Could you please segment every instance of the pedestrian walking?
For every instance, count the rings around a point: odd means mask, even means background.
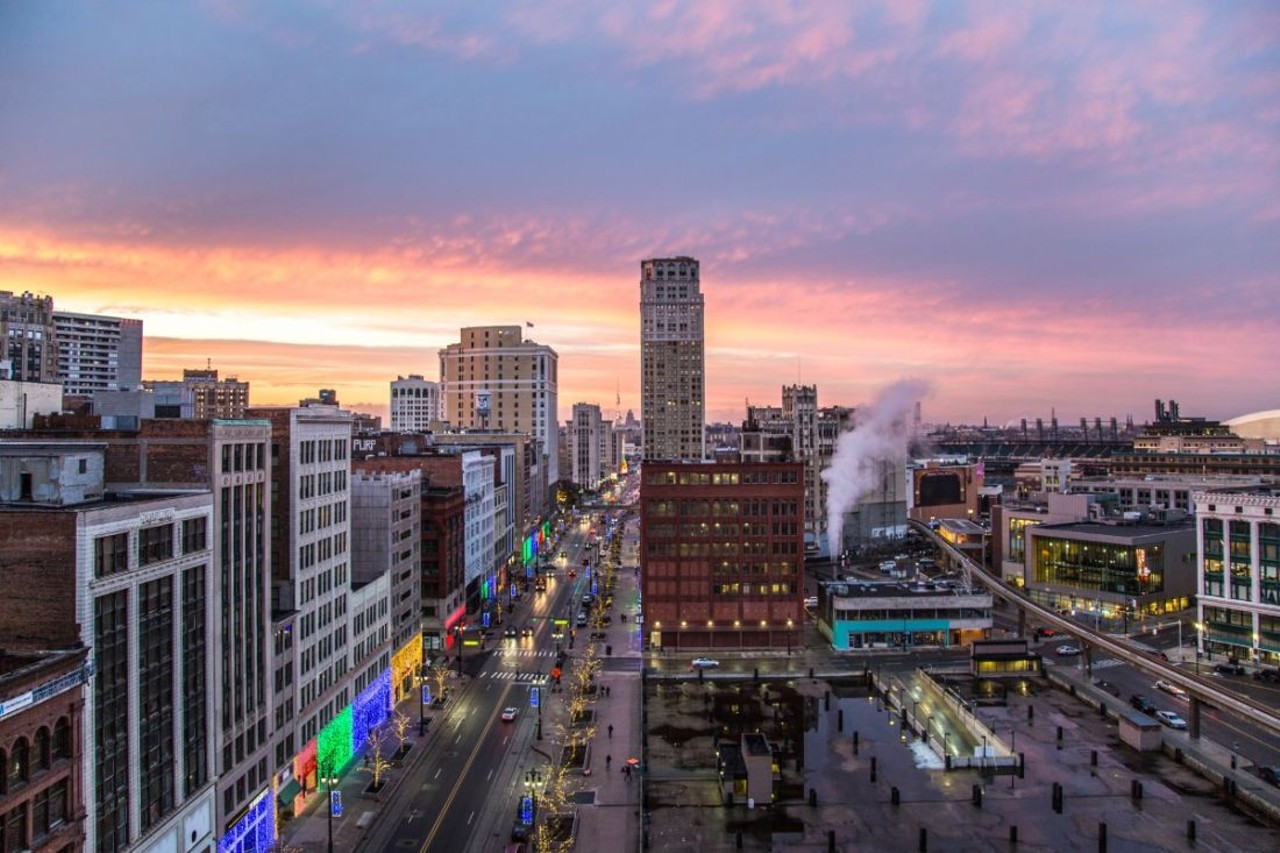
[[[611,769],[611,763],[612,759],[611,754],[606,754],[606,768],[607,770]]]
[[[608,736],[611,740],[614,728],[614,727],[611,723],[608,726]]]

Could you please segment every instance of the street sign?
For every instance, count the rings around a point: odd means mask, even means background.
[[[540,688],[536,686],[530,687],[530,706],[538,709],[540,701]]]
[[[524,825],[532,825],[533,821],[533,801],[531,796],[523,796],[521,802],[521,820]]]
[[[330,803],[331,813],[333,817],[341,817],[343,813],[343,807],[342,803],[341,790],[330,790]]]
[[[432,701],[430,685],[425,683],[422,686],[422,704],[430,704]]]

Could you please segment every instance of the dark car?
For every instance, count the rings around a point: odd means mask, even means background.
[[[1245,674],[1245,669],[1242,665],[1234,663],[1218,663],[1213,668],[1214,672],[1219,674],[1237,676]]]
[[[1157,708],[1153,702],[1142,694],[1135,694],[1130,697],[1130,705],[1135,709],[1142,713],[1150,715],[1155,713]]]
[[[1280,682],[1280,670],[1268,669],[1259,669],[1252,674],[1255,680],[1270,682]]]
[[[1276,766],[1264,766],[1259,769],[1260,776],[1263,780],[1268,782],[1273,785],[1280,785],[1280,767]]]

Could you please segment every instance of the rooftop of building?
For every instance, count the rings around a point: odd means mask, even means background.
[[[76,661],[86,653],[84,648],[23,652],[9,651],[0,649],[0,695],[4,694],[5,685],[9,682],[24,679],[46,668],[50,669]]]
[[[742,741],[745,751],[749,754],[755,756],[768,755],[772,753],[767,739],[762,733],[756,732],[752,733],[746,733],[742,735]]]
[[[1033,536],[1044,536],[1055,532],[1084,534],[1093,536],[1134,539],[1150,536],[1156,536],[1181,531],[1195,531],[1193,519],[1189,518],[1180,521],[1166,524],[1147,523],[1122,519],[1107,521],[1081,521],[1039,525],[1032,528]]]
[[[1255,484],[1206,489],[1205,493],[1211,495],[1248,495],[1262,497],[1280,497],[1280,484],[1259,483]]]
[[[827,581],[820,583],[832,596],[840,598],[880,598],[929,597],[984,594],[980,591],[966,591],[961,582],[950,580],[919,582],[889,581]]]

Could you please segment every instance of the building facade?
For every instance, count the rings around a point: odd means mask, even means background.
[[[643,458],[647,460],[698,461],[706,458],[705,411],[704,301],[700,286],[700,264],[694,258],[682,256],[642,260],[640,284]]]
[[[443,418],[454,428],[527,433],[541,442],[540,451],[545,458],[549,484],[559,481],[558,378],[558,356],[554,349],[523,338],[520,326],[463,327],[460,342],[439,351]]]
[[[909,649],[919,647],[948,647],[967,644],[987,637],[992,626],[992,594],[985,592],[967,592],[957,587],[932,583],[857,583],[829,582],[819,586],[818,630],[829,639],[833,648],[842,651],[866,649]]]
[[[53,316],[53,301],[51,297],[26,292],[19,294],[0,290],[0,338],[4,348],[0,355],[0,378],[26,382],[58,383],[57,367],[56,326]]]
[[[420,375],[411,375],[407,377],[401,376],[390,383],[390,429],[394,432],[426,432],[433,429],[433,425],[442,421],[440,388],[438,383],[426,380]]]
[[[0,792],[0,849],[52,853],[81,850],[84,845],[84,778],[82,773],[83,685],[89,677],[85,648],[53,652],[0,654],[0,766],[4,766],[8,784]]]
[[[1223,655],[1241,662],[1276,667],[1280,662],[1280,487],[1256,486],[1195,493],[1194,500],[1200,558],[1197,605],[1200,650],[1210,655]]]
[[[576,403],[573,407],[568,433],[572,465],[572,481],[585,489],[593,491],[597,489],[605,473],[605,462],[611,444],[598,404]]]
[[[734,462],[700,463],[647,462],[641,470],[641,562],[645,643],[649,648],[690,649],[785,647],[795,644],[802,621],[803,585],[804,501],[803,464],[794,462],[760,463]]]
[[[135,390],[141,388],[143,325],[141,320],[98,315],[55,311],[53,315],[56,330],[58,377],[67,395],[88,396],[99,391]]]
[[[181,380],[146,380],[142,386],[154,393],[155,417],[162,418],[195,419],[241,419],[249,405],[249,383],[234,377],[220,379],[217,369],[186,369]]]
[[[421,505],[422,473],[418,470],[399,472],[366,472],[356,470],[352,475],[352,571],[355,585],[367,583],[383,575],[388,577],[389,593],[388,618],[389,638],[392,648],[401,649],[412,643],[421,648]],[[392,684],[397,699],[408,694],[418,670],[411,659],[407,665],[392,673]],[[415,660],[421,661],[421,652]]]

